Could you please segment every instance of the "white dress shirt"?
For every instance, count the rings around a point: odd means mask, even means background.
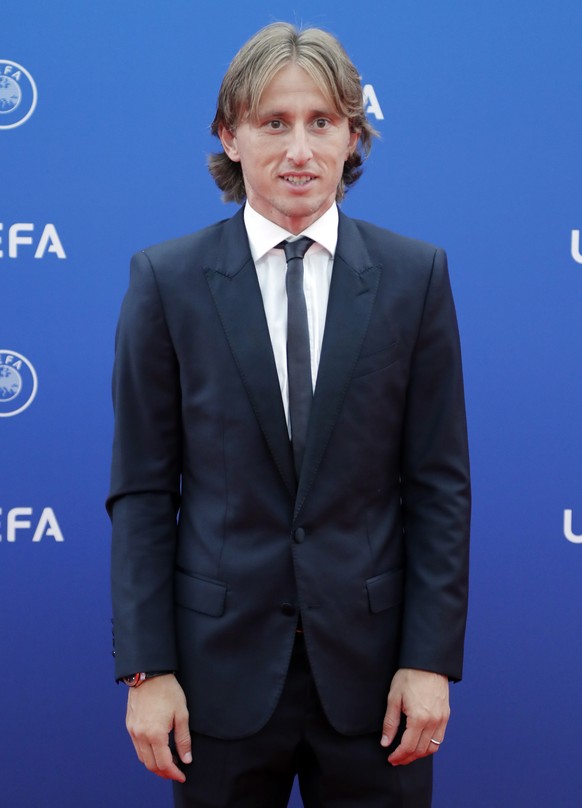
[[[304,258],[304,291],[306,303],[310,343],[312,384],[315,389],[324,331],[333,263],[337,240],[339,216],[336,203],[317,220],[296,236],[256,212],[247,202],[244,209],[244,219],[252,256],[256,269],[273,350],[287,423],[289,429],[289,398],[286,351],[287,331],[287,299],[285,282],[286,262],[283,249],[275,247],[280,242],[306,236],[314,240]]]

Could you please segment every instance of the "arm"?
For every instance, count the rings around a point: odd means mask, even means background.
[[[146,255],[141,253],[132,259],[130,286],[123,302],[117,331],[113,387],[115,422],[110,495],[106,504],[112,520],[111,578],[116,648],[116,678],[143,670],[176,670],[177,663],[174,634],[173,601],[173,581],[177,534],[176,518],[180,502],[181,436],[179,370],[154,272]]]
[[[395,737],[402,712],[408,718],[402,742],[388,759],[396,765],[433,753],[440,747],[430,740],[442,741],[449,715],[448,681],[461,679],[467,599],[470,504],[469,466],[460,350],[455,312],[449,283],[445,253],[436,250],[411,365],[403,437],[401,488],[406,555],[406,592],[400,660],[401,667],[392,680],[381,743],[387,747]]]
[[[162,302],[152,267],[146,255],[141,253],[132,260],[130,286],[123,303],[117,334],[113,389],[115,428],[110,495],[107,504],[112,521],[111,580],[114,618],[116,679],[141,671],[177,670],[177,659],[174,634],[173,583],[177,533],[176,521],[180,498],[181,444],[179,372]],[[181,758],[189,752],[188,717],[183,692],[173,676],[162,676],[129,691],[127,724],[139,757],[150,768],[163,776],[182,779],[182,775],[172,762],[167,733],[173,728]]]

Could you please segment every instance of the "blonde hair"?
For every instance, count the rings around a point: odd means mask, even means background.
[[[274,23],[260,30],[239,50],[226,72],[219,91],[216,114],[211,126],[212,133],[218,137],[220,127],[232,132],[244,116],[255,120],[262,93],[278,71],[291,62],[302,68],[329,97],[338,113],[347,118],[351,131],[359,134],[358,145],[345,162],[343,173],[336,194],[337,202],[343,198],[348,187],[357,181],[362,172],[362,165],[371,148],[373,137],[377,134],[366,118],[360,76],[339,41],[329,33],[315,28],[300,30],[287,23]],[[233,161],[223,151],[209,156],[209,169],[225,200],[240,203],[246,196],[241,164]]]

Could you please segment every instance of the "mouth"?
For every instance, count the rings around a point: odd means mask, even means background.
[[[282,175],[282,179],[289,184],[295,187],[303,187],[309,184],[314,181],[316,177],[312,175]]]

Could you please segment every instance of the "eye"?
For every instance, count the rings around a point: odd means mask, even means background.
[[[271,130],[276,131],[282,129],[283,125],[282,121],[278,119],[274,119],[266,122],[266,127]]]
[[[325,118],[317,118],[314,122],[315,128],[320,129],[324,129],[329,126],[329,120]]]

